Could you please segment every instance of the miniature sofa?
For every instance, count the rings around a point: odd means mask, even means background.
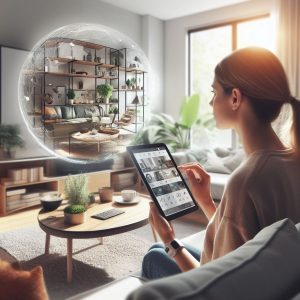
[[[222,257],[193,270],[165,278],[142,283],[140,279],[130,276],[97,289],[91,290],[70,299],[110,299],[119,300],[123,299],[132,300],[179,300],[183,299],[192,300],[208,299],[213,300],[225,299],[238,300],[264,300],[285,299],[300,300],[299,280],[300,276],[300,224],[295,225],[290,219],[283,219],[261,230],[254,238],[230,253]],[[203,236],[203,232],[187,238],[186,242],[197,241],[198,245]]]
[[[104,116],[104,111],[101,106],[93,105],[50,105],[45,106],[45,111],[43,117],[43,121],[47,134],[49,138],[67,137],[70,133],[78,131],[83,128],[88,128],[89,130],[92,126],[92,121],[98,123],[100,122],[100,118]]]

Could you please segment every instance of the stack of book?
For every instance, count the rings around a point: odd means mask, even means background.
[[[19,169],[12,169],[8,170],[8,177],[5,177],[1,178],[1,184],[6,185],[13,185],[26,183],[42,181],[44,178],[44,167],[40,166],[42,167],[27,168]]]
[[[8,211],[16,209],[23,207],[32,206],[40,204],[40,201],[42,197],[49,195],[57,195],[58,193],[57,191],[45,190],[29,190],[29,191],[24,188],[22,188],[18,189],[8,190],[6,193],[6,208]]]
[[[129,188],[134,186],[136,182],[136,176],[134,172],[127,172],[129,173],[112,174],[111,177],[111,185],[114,189],[116,191],[120,191],[124,189]]]

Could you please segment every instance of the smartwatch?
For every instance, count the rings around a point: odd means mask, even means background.
[[[175,239],[169,243],[165,244],[165,250],[168,255],[173,258],[175,257],[179,249],[184,248],[184,247],[183,243],[179,240],[177,239]]]

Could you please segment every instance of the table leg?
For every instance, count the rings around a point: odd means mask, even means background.
[[[103,245],[103,237],[99,237],[98,240],[99,240],[99,244],[102,245]]]
[[[49,254],[50,242],[50,234],[48,233],[46,233],[45,248],[45,254]]]
[[[100,151],[100,144],[99,141],[97,147],[98,145],[98,154]]]
[[[67,241],[67,282],[70,283],[72,282],[72,238],[68,238]]]

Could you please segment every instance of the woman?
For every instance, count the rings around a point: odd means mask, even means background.
[[[183,245],[179,242],[170,244],[175,238],[175,233],[170,223],[163,218],[152,203],[149,220],[160,236],[165,245],[157,244],[151,247],[143,261],[143,275],[148,278],[157,278],[167,276],[192,269],[224,255],[238,247],[254,237],[262,228],[284,218],[289,218],[295,223],[300,222],[300,165],[299,161],[300,127],[300,102],[291,95],[286,75],[281,64],[274,54],[265,49],[259,48],[246,48],[234,52],[222,60],[215,68],[215,76],[212,86],[213,97],[210,103],[212,107],[217,127],[221,129],[233,128],[237,132],[246,152],[247,158],[242,164],[231,176],[225,188],[224,194],[218,208],[214,204],[210,191],[210,176],[199,164],[195,163],[180,166],[180,171],[186,174],[190,183],[192,194],[209,220],[204,242],[204,247],[200,257],[200,250],[188,245]],[[272,129],[271,124],[278,116],[282,107],[286,103],[291,105],[293,112],[293,122],[291,130],[292,148],[286,148]],[[171,258],[165,251],[165,246],[171,249],[175,245]]]

